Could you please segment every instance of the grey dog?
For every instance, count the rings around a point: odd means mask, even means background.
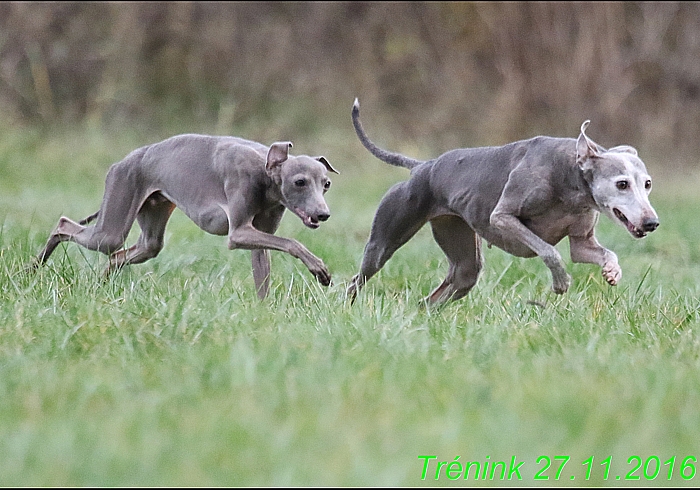
[[[78,223],[62,216],[44,247],[32,264],[33,269],[46,261],[60,242],[71,241],[109,256],[108,272],[128,264],[140,263],[156,256],[162,248],[165,228],[173,210],[178,207],[203,230],[214,235],[228,235],[228,249],[252,249],[252,267],[257,294],[262,299],[268,294],[270,266],[269,249],[285,252],[301,260],[323,286],[330,285],[331,276],[325,264],[298,241],[274,235],[286,208],[298,216],[307,227],[314,229],[331,216],[323,195],[331,185],[327,172],[338,173],[324,157],[292,156],[289,152],[292,142],[277,142],[269,146],[235,137],[183,134],[134,150],[121,161],[112,165],[107,173],[104,197],[99,211]],[[136,244],[125,250],[123,246],[135,219],[142,230]]]
[[[568,235],[572,262],[599,264],[606,282],[615,286],[622,277],[616,254],[599,244],[594,234],[594,228],[601,212],[623,226],[634,238],[641,238],[658,228],[659,220],[648,199],[652,183],[644,164],[633,147],[626,145],[605,149],[586,136],[585,131],[590,121],[584,121],[577,139],[540,136],[496,147],[455,149],[429,161],[416,160],[378,148],[366,135],[359,120],[359,103],[356,98],[352,111],[352,120],[360,141],[375,156],[386,163],[411,169],[411,178],[392,187],[381,200],[375,215],[359,273],[353,277],[346,291],[352,302],[363,285],[382,268],[386,261],[426,223],[430,221],[433,237],[447,257],[449,265],[447,277],[426,299],[429,305],[462,298],[476,283],[482,266],[481,238],[517,257],[539,256],[551,271],[553,291],[558,294],[567,292],[571,279],[554,245]]]

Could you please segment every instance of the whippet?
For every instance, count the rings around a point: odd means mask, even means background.
[[[44,264],[59,243],[69,241],[110,256],[107,273],[126,265],[141,263],[158,255],[163,246],[165,228],[173,210],[178,207],[203,230],[214,235],[228,235],[228,249],[251,249],[253,275],[258,297],[265,298],[269,290],[270,259],[268,250],[282,251],[300,259],[322,285],[329,286],[332,277],[325,264],[297,240],[274,236],[286,208],[298,216],[307,227],[314,229],[331,216],[324,195],[331,185],[327,172],[338,173],[324,157],[290,156],[291,142],[276,142],[269,146],[235,137],[183,134],[134,150],[121,161],[112,165],[107,173],[104,196],[99,211],[77,223],[63,216],[30,268]],[[136,244],[126,250],[123,246],[135,219],[142,230]]]
[[[396,250],[406,243],[426,222],[430,222],[434,238],[447,257],[449,265],[447,277],[426,299],[429,304],[462,298],[476,283],[482,266],[481,238],[517,257],[539,256],[551,271],[553,291],[558,294],[567,292],[571,279],[554,245],[568,235],[572,262],[599,264],[606,282],[614,286],[621,280],[621,271],[616,254],[600,245],[593,232],[601,212],[624,227],[634,238],[641,238],[658,228],[659,220],[647,197],[653,184],[644,164],[633,147],[625,145],[606,149],[592,141],[585,133],[590,121],[584,121],[578,139],[541,136],[496,147],[455,149],[429,161],[420,161],[378,148],[366,135],[359,120],[359,103],[356,98],[352,110],[353,125],[362,144],[375,156],[386,163],[411,169],[411,179],[394,185],[382,198],[375,215],[359,273],[353,277],[346,291],[352,302],[363,285],[379,271]]]

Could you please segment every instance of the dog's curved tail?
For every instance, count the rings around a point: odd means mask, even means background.
[[[87,217],[80,221],[79,222],[80,225],[84,225],[88,224],[93,221],[98,217],[99,213],[99,211]]]
[[[357,135],[364,147],[371,152],[374,156],[387,163],[396,166],[411,169],[425,162],[407,157],[400,154],[387,151],[378,147],[369,139],[362,126],[359,119],[359,100],[355,98],[352,110],[352,121]]]

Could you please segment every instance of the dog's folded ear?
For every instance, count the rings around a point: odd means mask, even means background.
[[[285,142],[276,142],[271,145],[267,155],[266,170],[270,171],[271,170],[285,161],[289,158],[289,149],[293,146],[292,142],[289,141]]]
[[[319,156],[314,158],[321,163],[326,167],[328,171],[338,174],[339,174],[339,172],[333,168],[324,156]]]
[[[585,120],[581,126],[580,134],[577,140],[576,151],[577,151],[576,158],[576,162],[579,166],[583,166],[584,163],[591,158],[599,157],[604,150],[603,148],[588,137],[585,133],[585,131],[590,123],[590,120]]]
[[[639,156],[637,151],[634,147],[627,145],[620,145],[615,147],[614,147],[607,150],[609,152],[620,152],[629,153],[635,156]]]

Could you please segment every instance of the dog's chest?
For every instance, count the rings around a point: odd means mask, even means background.
[[[595,212],[591,211],[576,214],[572,214],[563,209],[554,208],[545,213],[530,217],[519,217],[520,221],[537,236],[549,244],[554,245],[560,242],[563,238],[572,234],[579,235],[585,235],[589,228],[595,224],[596,219]],[[532,257],[536,255],[519,237],[513,234],[506,234],[490,226],[482,236],[487,242],[489,246],[493,245],[515,256],[522,257]]]
[[[548,243],[552,245],[557,243],[570,233],[572,229],[577,229],[581,227],[583,223],[590,222],[589,213],[572,214],[564,209],[554,208],[547,212],[537,216],[529,218],[520,218],[524,225],[536,235]]]

